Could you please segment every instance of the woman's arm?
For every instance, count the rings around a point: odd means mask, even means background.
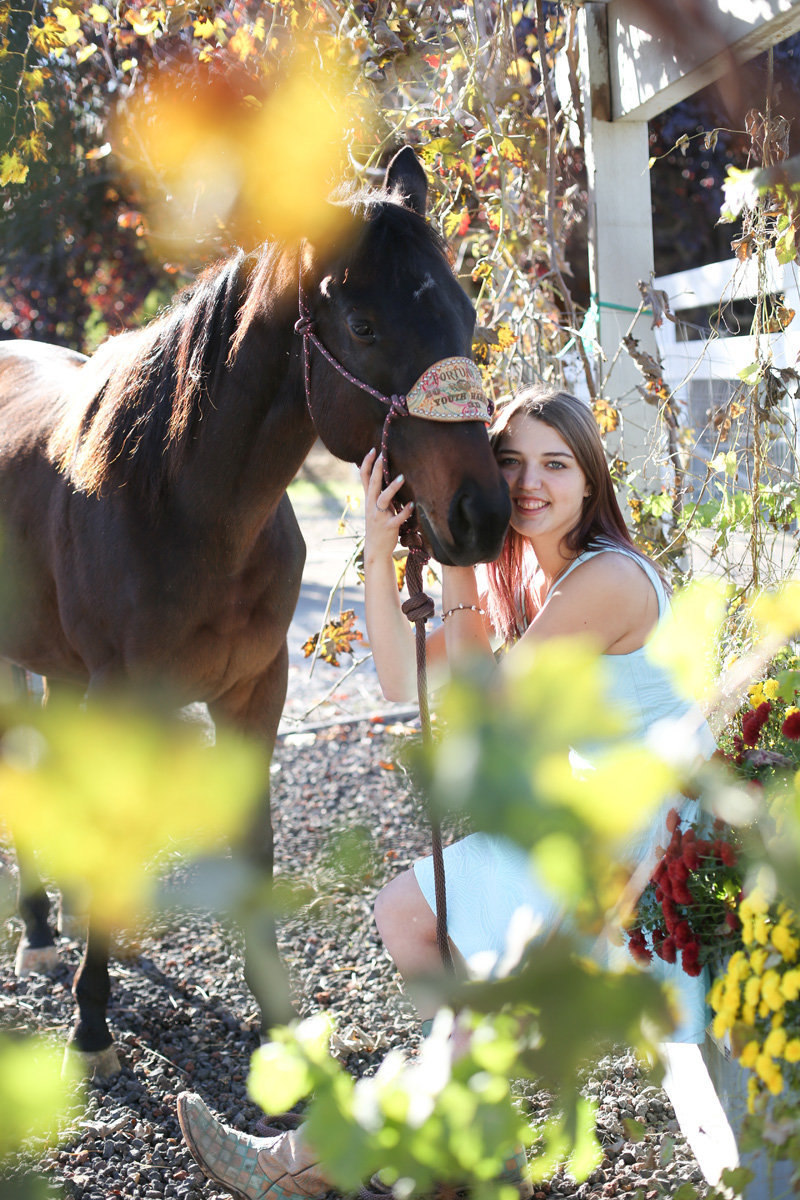
[[[494,668],[495,662],[489,636],[490,627],[486,613],[480,602],[474,568],[443,566],[443,585],[442,600],[444,619],[443,629],[447,660],[452,665],[457,664],[460,669],[470,664],[483,663]]]

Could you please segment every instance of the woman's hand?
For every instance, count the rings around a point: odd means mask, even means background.
[[[404,481],[402,473],[391,480],[387,487],[383,489],[383,457],[373,448],[367,454],[360,467],[360,474],[365,496],[365,557],[391,557],[396,546],[401,526],[410,516],[414,506],[411,500],[396,513],[393,502]]]

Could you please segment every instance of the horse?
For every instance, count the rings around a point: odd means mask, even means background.
[[[430,420],[403,410],[402,398],[434,363],[470,357],[476,312],[452,271],[444,242],[427,219],[427,178],[412,148],[404,147],[390,160],[381,187],[356,190],[329,201],[343,208],[347,225],[323,247],[268,241],[248,255],[241,250],[208,268],[142,329],[111,336],[88,358],[68,348],[22,340],[0,346],[0,496],[5,554],[25,595],[0,627],[0,656],[47,679],[48,689],[71,691],[85,704],[102,703],[120,683],[139,687],[165,680],[183,703],[204,701],[211,717],[274,744],[288,684],[287,632],[300,589],[306,547],[285,491],[317,438],[339,459],[356,463],[381,443],[394,472],[406,475],[400,502],[413,498],[423,542],[441,564],[467,565],[497,557],[510,515],[508,491],[492,455],[484,419]],[[85,949],[72,986],[77,1010],[68,1045],[90,1074],[108,1075],[119,1069],[107,1020],[109,938],[90,918]],[[18,905],[24,928],[17,958],[17,970],[40,969],[56,950],[45,891],[22,883]],[[268,793],[247,850],[259,869],[271,873],[273,852]]]

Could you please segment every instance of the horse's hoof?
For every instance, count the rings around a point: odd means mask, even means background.
[[[58,967],[60,959],[57,947],[53,945],[34,948],[25,943],[20,943],[17,950],[14,969],[16,977],[23,978],[33,973],[44,974],[50,973]]]
[[[113,1044],[99,1051],[90,1052],[77,1049],[72,1043],[68,1043],[65,1050],[62,1068],[62,1076],[77,1076],[89,1080],[96,1080],[101,1081],[113,1078],[121,1071],[121,1065]]]

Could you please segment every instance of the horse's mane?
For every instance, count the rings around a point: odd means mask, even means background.
[[[155,506],[182,463],[221,373],[234,362],[249,328],[277,293],[287,293],[285,245],[268,243],[250,257],[241,252],[206,269],[193,284],[178,294],[167,309],[141,330],[111,337],[80,370],[81,394],[66,406],[50,440],[50,456],[78,490],[97,494],[107,487],[130,486],[144,504]],[[349,208],[364,233],[355,253],[380,254],[389,276],[432,248],[446,256],[445,243],[423,218],[403,207],[401,196],[366,188],[341,194],[333,201]]]

